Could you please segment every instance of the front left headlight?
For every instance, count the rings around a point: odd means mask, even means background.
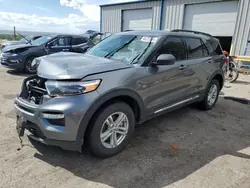
[[[67,81],[50,81],[50,80],[45,82],[45,86],[50,96],[65,96],[78,95],[90,92],[96,90],[101,82],[101,80],[82,81],[75,82]]]

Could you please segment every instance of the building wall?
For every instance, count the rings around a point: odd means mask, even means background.
[[[152,8],[153,19],[152,22],[152,29],[157,30],[155,29],[159,29],[160,17],[160,8],[161,4],[159,0],[155,0],[157,1],[153,1],[134,3],[121,5],[117,5],[109,6],[102,7],[101,11],[102,17],[102,24],[101,22],[102,28],[102,32],[109,32],[114,33],[119,32],[121,31],[122,19],[122,10],[131,9],[137,9],[148,8]]]
[[[169,30],[176,29],[182,29],[184,18],[185,5],[188,4],[211,2],[222,1],[220,0],[166,0],[164,1],[163,16],[163,29],[171,29]]]
[[[244,55],[245,48],[246,46],[247,40],[250,40],[250,1],[248,0],[240,0],[238,7],[238,13],[237,17],[235,30],[233,39],[232,44],[233,44],[232,49],[232,54],[235,55]]]
[[[111,32],[113,33],[121,31],[122,20],[122,10],[130,9],[149,8],[153,8],[153,22],[152,29],[159,29],[160,24],[161,0],[152,1],[119,5],[108,6],[102,7],[102,32]],[[250,0],[239,0],[238,9],[238,13],[237,17],[235,30],[232,42],[232,55],[243,55],[245,48],[247,40],[250,40]],[[201,3],[213,2],[220,1],[227,1],[225,0],[165,0],[163,6],[162,29],[182,29],[183,26],[185,6],[186,4]]]

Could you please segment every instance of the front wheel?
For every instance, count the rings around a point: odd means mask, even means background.
[[[37,57],[35,57],[31,56],[33,57],[28,57],[26,60],[25,65],[25,69],[24,67],[25,72],[31,74],[35,74],[37,72],[36,67],[35,69],[32,65],[32,61]]]
[[[93,127],[88,132],[88,146],[91,152],[95,155],[101,157],[110,157],[122,151],[127,144],[131,137],[134,130],[135,123],[135,119],[133,111],[130,106],[125,103],[121,102],[117,102],[108,106],[101,111],[95,116],[96,118],[91,126]]]
[[[231,83],[235,82],[238,78],[239,76],[239,71],[235,68],[233,68],[229,71],[228,72],[226,76],[227,76],[226,79],[228,81]]]

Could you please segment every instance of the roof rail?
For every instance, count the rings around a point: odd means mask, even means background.
[[[207,36],[211,37],[213,36],[207,33],[197,31],[189,30],[175,29],[170,31],[173,32],[188,32],[196,34],[206,35]]]

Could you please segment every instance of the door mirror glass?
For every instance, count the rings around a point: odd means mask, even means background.
[[[159,55],[156,61],[157,62],[153,64],[160,65],[173,65],[175,63],[176,59],[173,55],[169,54],[163,54]]]

